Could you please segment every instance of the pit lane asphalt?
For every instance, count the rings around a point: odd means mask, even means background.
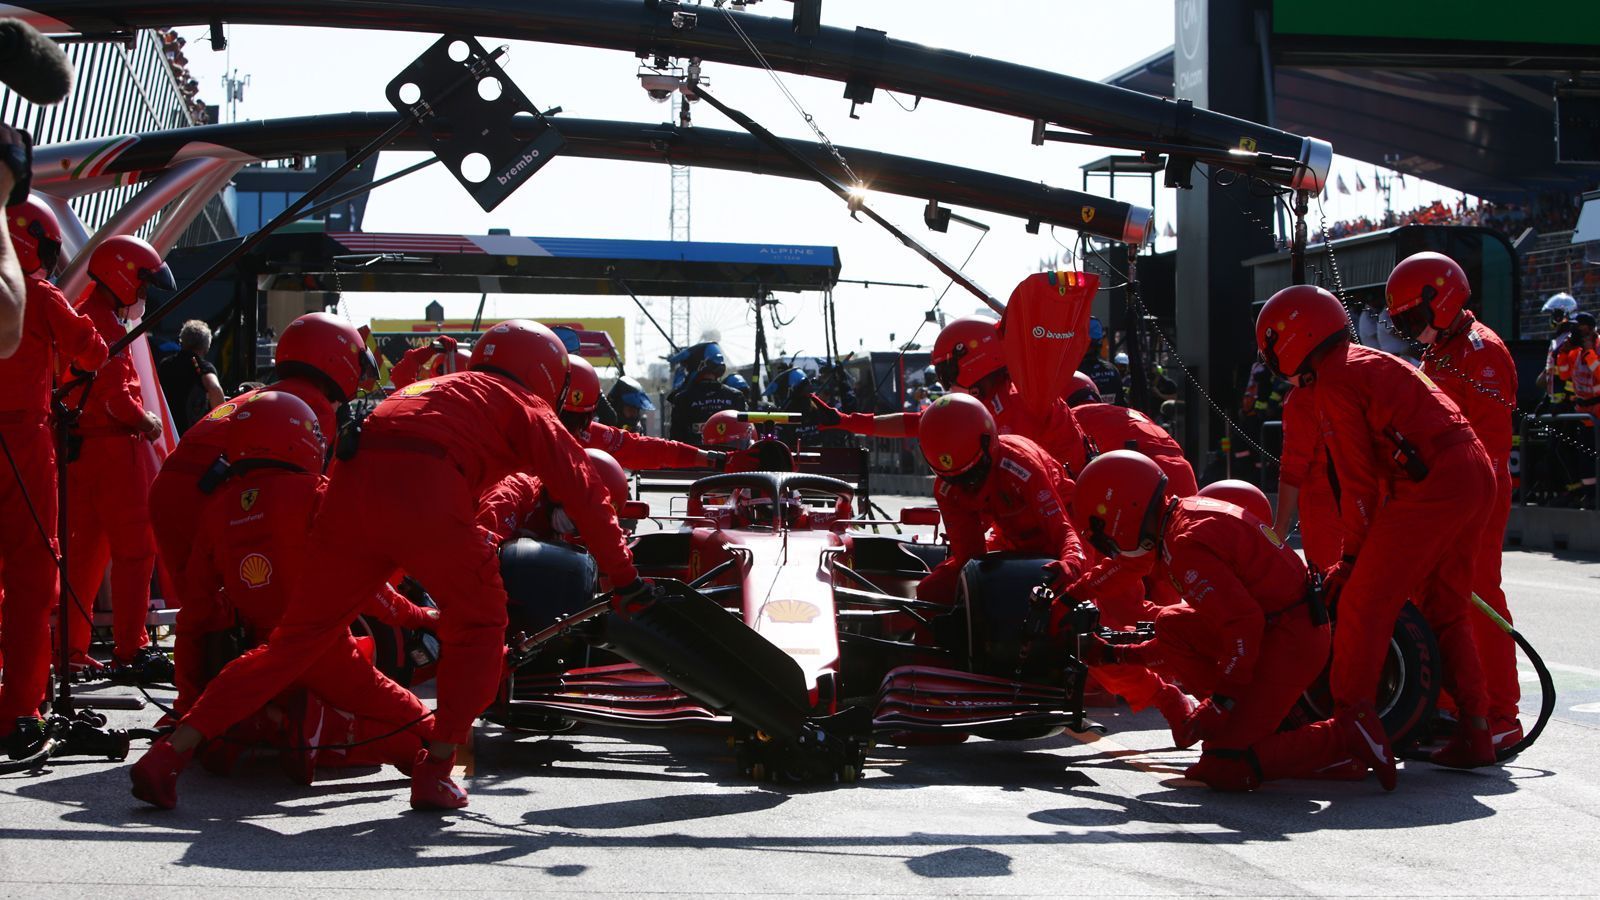
[[[480,725],[468,812],[453,816],[413,814],[406,807],[406,780],[390,770],[328,775],[309,788],[292,785],[267,762],[224,780],[195,767],[183,777],[178,811],[155,811],[130,798],[125,766],[87,759],[61,760],[43,774],[0,776],[0,896],[316,896],[472,892],[575,895],[757,895],[1448,896],[1594,896],[1600,888],[1600,776],[1596,767],[1600,717],[1600,561],[1514,551],[1505,555],[1505,581],[1519,625],[1554,667],[1560,700],[1556,717],[1537,746],[1505,768],[1463,773],[1407,763],[1397,792],[1386,796],[1372,780],[1356,784],[1283,781],[1253,795],[1217,795],[1180,778],[1196,754],[1165,749],[1166,733],[1156,714],[1097,711],[1110,736],[918,749],[879,748],[858,785],[790,788],[751,784],[736,774],[728,750],[714,736],[593,729],[553,739],[519,737]],[[112,712],[114,725],[149,725],[155,713]]]

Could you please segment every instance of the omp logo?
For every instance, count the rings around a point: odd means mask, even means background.
[[[1035,326],[1031,333],[1034,338],[1041,339],[1069,340],[1075,337],[1076,331],[1056,332],[1048,330],[1042,326]]]
[[[534,150],[523,154],[519,160],[506,170],[504,174],[496,176],[498,183],[504,185],[512,180],[542,156],[539,150]]]

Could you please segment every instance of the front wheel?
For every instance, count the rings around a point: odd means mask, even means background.
[[[1439,650],[1434,634],[1420,611],[1408,602],[1402,609],[1396,621],[1374,701],[1392,745],[1397,750],[1425,737],[1438,697],[1442,675]],[[1326,669],[1306,691],[1286,722],[1286,726],[1296,726],[1332,717],[1334,706]]]

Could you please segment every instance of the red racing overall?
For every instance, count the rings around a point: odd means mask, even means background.
[[[1280,463],[1279,483],[1298,489],[1298,515],[1302,549],[1308,562],[1318,571],[1325,571],[1341,557],[1342,537],[1337,501],[1330,480],[1326,446],[1312,410],[1309,392],[1291,390],[1283,408],[1283,446]]]
[[[1418,605],[1436,634],[1445,666],[1445,681],[1466,719],[1487,714],[1487,697],[1469,615],[1479,615],[1469,607],[1478,542],[1491,512],[1496,480],[1487,455],[1457,407],[1425,374],[1387,353],[1357,345],[1337,347],[1316,365],[1315,382],[1307,388],[1339,480],[1344,558],[1356,560],[1338,603],[1330,686],[1336,703],[1345,708],[1373,702],[1397,614],[1408,598]],[[1392,493],[1382,505],[1385,484],[1392,485]]]
[[[1512,620],[1501,583],[1501,567],[1505,532],[1511,505],[1512,484],[1509,463],[1513,434],[1513,412],[1517,390],[1517,377],[1514,363],[1502,340],[1488,327],[1476,321],[1471,312],[1463,311],[1456,330],[1424,352],[1422,368],[1460,408],[1488,455],[1495,475],[1494,501],[1484,529],[1476,536],[1473,585],[1477,595],[1508,621]],[[1470,614],[1489,697],[1489,714],[1492,720],[1515,719],[1520,695],[1514,641],[1490,619],[1474,611]]]
[[[146,423],[139,378],[127,350],[103,364],[90,388],[77,431],[83,437],[77,459],[70,464],[68,483],[68,582],[79,601],[69,619],[69,639],[74,658],[87,657],[93,602],[110,563],[115,658],[130,662],[148,642],[146,626],[157,549],[149,517],[149,491],[159,465],[158,453],[140,433]],[[77,308],[93,322],[102,339],[109,344],[122,338],[127,332],[106,300],[93,292]],[[81,389],[69,394],[68,406],[75,406],[83,395]]]
[[[1166,430],[1139,411],[1106,403],[1085,403],[1071,409],[1080,427],[1100,452],[1121,449],[1133,450],[1151,458],[1168,478],[1168,496],[1185,497],[1196,494],[1199,488],[1192,468],[1184,456],[1182,449]]]
[[[90,320],[76,312],[54,285],[32,274],[27,277],[22,340],[16,353],[0,362],[0,436],[16,470],[0,470],[0,584],[5,589],[0,604],[0,649],[5,678],[0,683],[0,735],[9,734],[19,716],[34,716],[45,698],[51,657],[50,624],[57,608],[59,585],[55,557],[57,530],[57,487],[52,422],[49,410],[52,375],[69,362],[82,370],[93,370],[105,360],[106,347]]]
[[[191,708],[205,681],[205,636],[238,625],[245,626],[253,644],[260,644],[279,623],[291,595],[307,574],[308,541],[315,515],[324,495],[326,480],[318,474],[263,467],[229,479],[199,510],[195,544],[184,569],[186,603],[178,612],[176,652],[178,698],[174,706],[179,715]],[[315,693],[322,701],[372,724],[359,730],[379,735],[414,723],[416,735],[428,734],[428,710],[412,693],[379,674],[348,634],[289,684]],[[372,596],[362,611],[406,629],[433,625],[427,614],[383,584],[384,600]],[[241,721],[260,708],[243,706],[222,709],[224,715]],[[421,745],[418,739],[395,757],[410,762]],[[221,702],[238,701],[236,697],[220,697]]]
[[[1205,749],[1244,749],[1276,731],[1300,696],[1325,667],[1331,643],[1329,626],[1312,613],[1309,578],[1304,562],[1264,523],[1254,520],[1237,507],[1204,497],[1178,499],[1165,526],[1157,573],[1181,593],[1186,603],[1166,608],[1155,619],[1155,638],[1124,649],[1123,658],[1179,680],[1191,694],[1212,694],[1219,709],[1232,703],[1203,733]]]
[[[590,422],[585,430],[575,437],[583,447],[605,451],[615,458],[618,464],[627,469],[652,469],[693,468],[705,465],[708,461],[703,450],[690,444],[642,435],[596,422]]]
[[[493,534],[475,524],[479,496],[514,470],[537,475],[553,500],[561,503],[588,540],[588,549],[614,584],[629,584],[638,579],[609,505],[593,502],[607,490],[591,472],[583,452],[547,404],[499,374],[472,371],[416,383],[389,397],[368,417],[356,456],[334,462],[326,497],[311,534],[305,569],[312,574],[292,593],[285,615],[266,646],[227,666],[183,721],[209,738],[233,724],[236,710],[258,708],[349,637],[348,624],[396,569],[403,569],[423,583],[441,607],[438,702],[431,739],[452,745],[466,742],[474,719],[495,698],[501,674],[508,601],[499,573],[498,544]],[[406,529],[386,529],[384,523],[410,521]]]
[[[149,499],[150,517],[161,562],[173,576],[180,575],[195,538],[200,510],[206,501],[197,484],[226,448],[226,417],[234,405],[248,398],[244,393],[196,422],[179,440],[174,450],[163,462],[151,487]],[[332,447],[336,435],[337,406],[315,382],[302,376],[285,377],[261,390],[287,392],[304,401],[315,414],[324,437]],[[183,578],[170,579],[179,594],[169,606],[183,606]]]

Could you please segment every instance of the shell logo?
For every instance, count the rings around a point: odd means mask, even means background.
[[[206,415],[206,419],[214,421],[224,418],[232,414],[238,407],[236,403],[229,402],[220,405]]]
[[[809,602],[789,599],[770,603],[765,606],[765,615],[771,622],[799,624],[809,623],[820,615],[820,608]]]
[[[240,564],[239,576],[241,581],[249,588],[259,588],[270,584],[273,568],[269,558],[259,553],[251,553],[244,557]]]
[[[259,489],[253,488],[243,491],[240,495],[239,500],[242,510],[249,511],[255,504],[259,496]]]
[[[1276,548],[1283,549],[1284,542],[1271,527],[1265,524],[1259,524],[1258,528],[1268,540]]]
[[[431,381],[427,381],[417,382],[407,386],[400,391],[401,395],[406,396],[417,396],[430,390],[435,386],[435,382]]]

